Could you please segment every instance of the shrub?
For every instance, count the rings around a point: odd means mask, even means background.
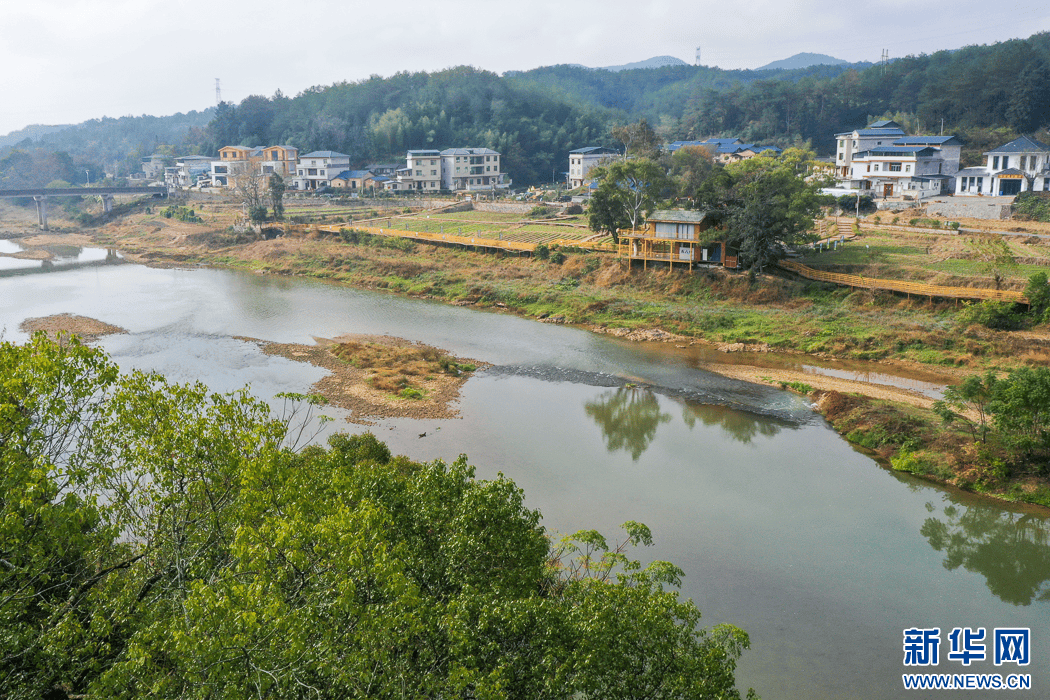
[[[981,325],[991,329],[1000,330],[1015,330],[1022,326],[1022,316],[1017,312],[1016,305],[1008,302],[1001,302],[988,300],[977,303],[967,304],[959,313],[958,319],[961,326],[965,327],[974,324]]]
[[[555,251],[550,254],[549,259],[551,263],[555,264],[560,265],[565,261],[566,257],[565,253],[559,251]]]
[[[1014,217],[1023,220],[1029,220],[1050,222],[1050,198],[1046,197],[1035,192],[1026,191],[1018,194],[1014,201],[1013,208]]]
[[[569,215],[579,215],[583,213],[583,207],[579,204],[572,204],[565,209],[565,213]]]
[[[549,247],[545,244],[540,243],[535,247],[533,252],[534,256],[542,260],[548,259],[550,255],[550,251]]]

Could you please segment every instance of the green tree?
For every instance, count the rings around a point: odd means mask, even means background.
[[[814,218],[820,214],[822,199],[819,194],[820,182],[807,180],[799,171],[797,160],[759,156],[726,167],[726,172],[732,179],[731,189],[726,195],[728,212],[724,222],[728,229],[727,244],[739,250],[745,266],[759,272],[786,254],[786,247],[809,240]]]
[[[712,154],[708,149],[701,146],[686,146],[676,150],[671,157],[671,176],[674,182],[678,196],[685,198],[694,198],[703,184],[710,176],[715,167]]]
[[[994,395],[988,406],[988,411],[992,414],[994,423],[1007,439],[1023,452],[1026,458],[1045,456],[1046,451],[1050,449],[1050,367],[1024,367],[1012,371],[998,382]],[[1040,469],[1045,472],[1049,466],[1043,461]]]
[[[273,214],[274,221],[278,221],[283,218],[284,208],[283,199],[286,189],[286,185],[283,178],[277,172],[270,175],[267,189]]]
[[[634,159],[624,162],[615,162],[592,171],[592,176],[600,182],[589,207],[589,225],[591,230],[608,232],[613,235],[614,242],[618,242],[618,230],[622,228],[635,229],[644,222],[644,217],[653,209],[669,183],[664,168],[649,159]]]
[[[989,425],[989,405],[995,397],[999,382],[995,374],[990,371],[985,376],[971,375],[958,385],[946,387],[943,399],[933,403],[933,410],[947,423],[959,421],[966,425],[975,441],[986,442]],[[967,413],[975,414],[976,420],[967,417]]]
[[[627,547],[652,543],[645,526],[627,523],[628,540],[611,551],[599,534],[585,531],[562,543],[552,544],[520,490],[507,478],[479,481],[465,459],[419,463],[395,456],[371,434],[331,437],[327,446],[296,447],[300,418],[293,412],[279,416],[244,391],[215,395],[199,384],[174,385],[153,374],[120,375],[104,354],[72,342],[63,348],[37,335],[26,347],[0,343],[0,654],[0,684],[9,698],[37,698],[44,694],[121,698],[402,697],[562,698],[569,697],[739,698],[733,678],[736,660],[748,644],[746,633],[727,624],[703,631],[695,605],[677,598],[681,571],[664,561],[644,566],[627,556]]]
[[[660,142],[655,132],[649,124],[647,120],[643,118],[636,123],[611,128],[611,135],[624,145],[624,161],[634,158],[640,158],[654,160],[658,157],[659,153]]]

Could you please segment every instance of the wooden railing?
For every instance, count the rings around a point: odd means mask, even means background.
[[[943,286],[896,280],[871,278],[855,275],[828,272],[815,269],[794,261],[783,260],[778,263],[780,267],[809,279],[858,288],[890,291],[921,296],[961,299],[998,300],[1022,303],[1029,303],[1027,299],[1021,291]]]
[[[347,226],[308,226],[304,228],[336,234],[342,229],[366,232],[373,235],[402,238],[439,243],[532,253],[540,243],[506,240],[481,236],[460,235],[445,233],[424,232],[383,227],[365,226],[355,224]],[[615,252],[615,247],[608,243],[570,239],[554,239],[545,243],[549,246],[558,246],[582,248],[590,250]]]

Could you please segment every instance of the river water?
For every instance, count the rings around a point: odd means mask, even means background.
[[[582,528],[597,528],[613,540],[627,519],[649,524],[657,545],[638,554],[644,559],[668,559],[686,570],[682,594],[698,603],[707,625],[728,621],[749,631],[752,645],[738,667],[739,684],[769,699],[928,697],[902,688],[903,672],[1031,673],[1033,690],[1007,692],[1008,697],[1048,697],[1050,684],[1050,521],[1041,513],[998,504],[889,471],[851,447],[793,394],[718,377],[697,369],[693,350],[638,344],[504,315],[354,290],[320,282],[206,269],[150,269],[93,249],[64,253],[63,264],[0,264],[0,326],[7,340],[24,341],[18,326],[26,318],[71,312],[125,327],[130,334],[105,337],[100,343],[124,369],[158,370],[175,381],[201,380],[218,391],[246,385],[267,401],[280,391],[305,391],[325,370],[265,354],[236,335],[303,344],[344,333],[388,334],[423,342],[495,365],[464,385],[457,420],[382,420],[369,428],[337,421],[345,431],[372,430],[396,452],[422,461],[467,454],[482,479],[504,473],[526,490],[528,504],[542,511],[546,527],[564,534]],[[1031,628],[1031,664],[994,666],[990,657],[967,666],[948,659],[948,633],[955,627],[985,628],[990,642],[994,628]],[[941,628],[940,666],[919,669],[903,666],[904,629]],[[814,370],[884,375],[878,365]],[[934,697],[981,697],[980,693],[938,691]]]

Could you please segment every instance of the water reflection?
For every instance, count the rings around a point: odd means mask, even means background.
[[[1044,518],[1035,515],[1005,511],[996,506],[979,504],[965,506],[950,502],[939,516],[929,517],[919,530],[936,552],[945,552],[944,567],[950,571],[962,567],[985,577],[988,589],[1004,602],[1027,607],[1032,601],[1050,601],[1050,523]],[[931,502],[925,506],[932,513],[937,509]]]
[[[605,438],[607,448],[609,452],[623,450],[630,453],[636,462],[652,442],[655,437],[658,426],[671,420],[671,415],[660,411],[658,399],[652,390],[645,388],[625,386],[603,394],[599,399],[585,403],[585,412],[598,424]]]
[[[684,423],[691,429],[700,423],[706,426],[720,426],[727,435],[738,442],[749,444],[756,436],[773,437],[781,431],[783,425],[767,417],[762,417],[722,406],[685,402],[682,415]]]

